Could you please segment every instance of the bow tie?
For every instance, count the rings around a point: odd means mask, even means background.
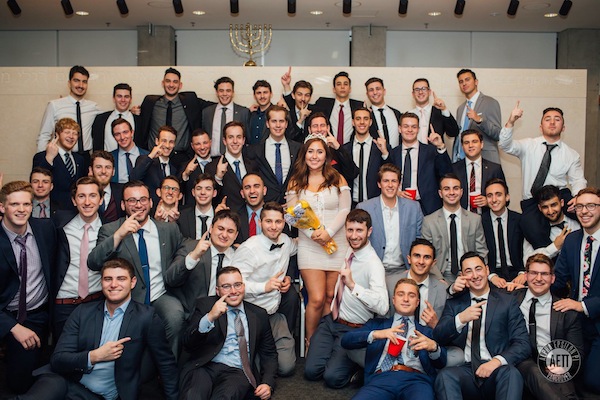
[[[566,221],[564,221],[560,222],[561,223],[551,225],[551,227],[556,227],[562,230],[563,228],[564,230],[565,222]]]
[[[283,243],[279,244],[272,244],[270,248],[270,251],[273,251],[275,249],[280,248],[285,244]]]

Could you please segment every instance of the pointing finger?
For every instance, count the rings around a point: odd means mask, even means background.
[[[425,301],[425,302],[427,306],[427,308],[432,309],[434,308],[432,306],[431,303],[426,300]]]
[[[477,303],[473,306],[477,307],[481,307],[487,303],[487,300],[483,300],[485,301],[482,301],[478,303]]]
[[[437,97],[434,91],[430,92],[432,93],[434,99],[437,99]]]
[[[520,100],[518,100],[516,104],[516,107],[514,108],[519,109],[520,104]]]
[[[221,204],[226,205],[227,196],[224,196],[221,202]]]
[[[208,237],[208,229],[206,232],[205,231],[201,237],[201,241],[208,240],[207,235]]]
[[[115,342],[117,344],[122,344],[127,342],[131,340],[131,337],[125,337],[121,339],[120,339]]]
[[[436,133],[434,128],[432,124],[430,124],[430,128],[432,133]]]
[[[220,159],[220,163],[227,163],[227,162],[224,157],[224,155],[221,155]]]
[[[289,66],[287,74],[290,75],[291,75],[291,72],[292,68],[293,67]]]
[[[224,294],[226,295],[223,295],[220,299],[221,302],[225,302],[225,300],[228,296],[228,294]]]
[[[280,271],[272,277],[277,278],[278,278],[282,276],[284,272],[284,270],[280,270]]]

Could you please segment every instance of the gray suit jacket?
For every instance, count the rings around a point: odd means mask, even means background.
[[[207,107],[202,110],[202,129],[212,138],[213,121],[215,112],[218,107],[223,107],[218,103]],[[250,112],[248,108],[239,105],[234,103],[233,107],[234,109],[234,113],[233,120],[242,123],[244,126],[245,133],[248,132],[250,117]]]
[[[436,250],[437,259],[437,263],[435,267],[438,271],[445,271],[450,258],[450,243],[447,225],[442,208],[429,215],[424,218],[422,229],[422,237],[432,242]],[[459,211],[461,220],[461,234],[462,244],[464,252],[473,251],[484,257],[487,264],[487,259],[488,251],[483,228],[480,216],[471,212],[461,208]],[[463,255],[459,253],[459,259]]]
[[[478,124],[471,119],[468,127],[461,127],[463,121],[459,120],[462,116],[466,105],[466,101],[461,104],[457,110],[457,121],[461,132],[467,129],[475,129],[483,134],[484,145],[481,156],[485,159],[500,165],[500,161],[497,144],[502,127],[501,118],[501,111],[500,106],[497,100],[480,92],[478,100],[475,104],[474,109],[477,113],[480,113],[483,119],[482,123]],[[459,135],[456,140],[460,139]]]
[[[131,262],[134,266],[137,283],[135,287],[132,291],[132,299],[143,304],[145,299],[146,288],[149,283],[145,281],[139,256],[138,250],[131,234],[124,238],[118,247],[114,249],[114,240],[113,235],[126,219],[123,217],[118,220],[108,224],[103,225],[100,229],[98,235],[97,244],[88,257],[88,267],[92,270],[99,271],[105,261],[115,258],[123,258]],[[185,251],[185,245],[188,240],[183,237],[176,224],[157,221],[153,219],[157,227],[160,245],[161,263],[162,273],[164,274],[172,260],[176,255]]]
[[[446,290],[448,286],[447,284],[441,281],[430,271],[429,277],[429,281],[428,296],[427,300],[433,307],[439,319],[441,316],[446,302],[447,294]],[[407,278],[409,271],[405,271],[400,274],[400,278]],[[423,301],[420,308],[421,312],[426,308],[426,304]]]

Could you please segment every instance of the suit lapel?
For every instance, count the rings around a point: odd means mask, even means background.
[[[100,345],[104,316],[104,306],[105,302],[103,301],[97,305],[97,311],[95,314],[93,331],[94,337],[94,348],[98,348]]]
[[[18,268],[16,260],[11,243],[6,233],[2,227],[0,227],[0,250],[5,254],[5,258],[8,260],[10,266],[14,273],[18,275]]]
[[[550,337],[552,340],[557,338],[558,331],[558,327],[564,325],[564,313],[557,311],[551,306],[550,323]],[[552,304],[559,299],[553,295],[552,298]]]
[[[122,337],[127,337],[127,333],[129,332],[129,325],[131,321],[132,317],[134,304],[130,302],[124,314],[121,326],[119,333],[119,339],[124,338]]]
[[[165,227],[161,224],[155,222],[155,225],[157,228],[159,243],[160,249],[161,267],[163,274],[167,269],[168,265],[167,264],[167,260],[171,255],[166,253],[167,251],[165,238],[169,237],[168,233]]]
[[[249,342],[250,356],[252,357],[256,354],[255,349],[256,351],[256,340],[258,329],[258,323],[257,316],[253,312],[249,311],[249,310],[246,304],[244,307],[248,324],[248,331],[249,329],[248,336]]]
[[[487,309],[485,319],[486,317],[485,330],[486,334],[491,331],[491,325],[499,300],[493,290],[490,290],[487,303],[486,304]],[[486,343],[488,343],[487,338],[486,339]]]
[[[471,211],[467,211],[463,209],[460,210],[461,214],[461,238],[463,245],[463,250],[467,252],[469,248],[467,239],[469,238],[470,226],[471,221],[469,213]]]
[[[121,244],[124,246],[124,249],[129,252],[129,260],[133,260],[134,264],[134,268],[136,269],[137,276],[143,280],[144,274],[142,269],[141,262],[139,257],[139,253],[132,235],[127,235]],[[146,281],[145,283],[149,285]],[[128,257],[123,257],[126,258]]]
[[[450,243],[449,236],[445,219],[444,213],[442,209],[440,209],[439,211],[438,209],[437,221],[437,225],[442,237],[444,241],[444,243]]]

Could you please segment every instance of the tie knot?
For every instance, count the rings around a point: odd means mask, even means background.
[[[501,217],[497,217],[496,219],[499,224],[502,222],[502,218]]]
[[[241,310],[237,308],[232,308],[228,311],[230,311],[235,315],[233,316],[238,317],[240,313]]]
[[[476,301],[474,302],[479,303],[486,300],[485,299],[485,298],[474,297],[473,296],[472,301]]]
[[[251,214],[251,218],[254,219],[256,217],[256,213],[254,210]]]
[[[468,100],[467,103],[469,108],[471,108],[473,103],[471,100]]]
[[[414,148],[412,147],[407,147],[406,150],[407,154]]]
[[[222,112],[225,113],[227,109],[227,107],[222,107]]]
[[[456,218],[456,214],[450,214],[451,221],[452,220],[454,220]]]
[[[80,101],[76,101],[76,105],[79,106],[80,105]]]
[[[131,154],[132,153],[126,152],[124,153],[127,158],[129,158]]]
[[[340,108],[341,110],[344,106],[345,105],[340,104]]]
[[[547,151],[551,151],[559,145],[555,144],[550,144],[546,142],[543,143],[546,145],[547,149]]]
[[[26,234],[22,236],[18,236],[14,239],[16,243],[20,245],[21,247],[25,247],[26,245],[27,239],[29,235],[27,232]]]
[[[565,222],[566,221],[562,221],[562,222],[555,224],[551,225],[551,227],[556,227],[562,230],[563,228],[564,230]]]
[[[169,107],[170,106],[174,103],[170,100],[168,102]]]
[[[383,113],[384,112],[384,108],[380,108],[377,110],[381,112],[379,113]]]
[[[270,251],[271,251],[278,248],[283,248],[281,247],[285,244],[283,243],[279,243],[281,244],[271,244]]]
[[[43,210],[45,210],[46,206],[44,203],[39,203],[39,207]]]
[[[217,255],[220,260],[223,260],[225,256],[225,254],[223,253],[218,253]]]
[[[364,147],[365,143],[366,142],[358,142],[358,144],[362,147],[360,148]]]
[[[137,232],[139,236],[140,239],[143,239],[144,230],[140,228]]]
[[[70,157],[70,152],[65,152],[65,156],[64,154],[65,159],[69,159]]]
[[[281,145],[281,143],[275,143],[276,148],[278,148],[279,149]]]
[[[531,299],[531,303],[534,304],[538,303],[540,301],[536,298],[534,297]]]
[[[424,285],[423,283],[420,283],[418,284],[417,285],[419,289]]]
[[[86,225],[85,223],[83,227],[84,231],[85,232],[86,232],[91,228],[91,224],[90,223],[86,223]]]

